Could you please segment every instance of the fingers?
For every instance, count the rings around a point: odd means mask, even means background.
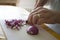
[[[60,23],[60,13],[59,14],[55,14],[56,13],[47,9],[45,9],[45,8],[39,9],[38,7],[36,10],[33,11],[29,16],[28,18],[28,22],[29,24],[37,24],[39,25],[44,23],[47,23],[47,24],[55,24],[55,23]],[[38,15],[40,15],[38,16]],[[40,17],[39,17],[40,16]]]
[[[39,15],[38,17],[39,14],[33,14],[35,15],[30,15],[28,19],[28,24],[34,24],[32,25],[36,24],[39,18]]]
[[[47,2],[49,0],[36,0],[35,8],[36,7],[44,6]]]
[[[39,10],[38,10],[35,12],[33,13],[38,14],[42,14],[47,12],[49,10],[44,8],[43,8]]]
[[[32,11],[31,13],[33,13],[43,8],[44,7],[38,7],[33,10]]]
[[[42,8],[44,9],[38,10],[35,12],[29,15],[28,19],[28,23],[31,24],[36,24],[40,17],[39,18],[40,14],[43,14],[40,16],[45,15],[46,12],[48,11],[44,11],[48,9],[46,9]],[[40,22],[40,23],[44,23],[42,22],[44,21]],[[39,19],[42,20],[44,19]],[[38,15],[39,13],[39,16]],[[44,17],[45,17],[46,16],[44,16]]]
[[[37,24],[37,22],[39,18],[39,14],[35,14],[32,18],[32,22],[33,24]]]
[[[31,14],[36,13],[38,13],[44,9],[45,10],[47,9],[42,7],[38,7],[36,8],[33,10],[32,10]]]
[[[39,13],[37,12],[40,9],[38,8],[33,11],[29,16],[28,18],[28,24],[32,24],[32,22],[33,22],[33,25],[36,20],[35,16],[34,16],[35,14]],[[35,19],[35,21],[33,21]],[[36,12],[36,13],[35,12]],[[34,17],[33,16],[34,16]],[[33,20],[32,19],[33,19]]]
[[[44,23],[46,23],[46,19],[42,18],[40,18],[37,22],[38,25],[40,25]]]
[[[32,19],[33,15],[29,15],[27,22],[28,21],[27,23],[29,24],[32,24]]]

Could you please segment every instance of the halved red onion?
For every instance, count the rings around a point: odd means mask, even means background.
[[[31,27],[28,27],[27,32],[28,34],[33,35],[37,35],[39,31],[37,27],[33,26],[29,26]]]

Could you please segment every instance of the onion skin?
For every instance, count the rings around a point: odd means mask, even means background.
[[[33,26],[31,26],[27,29],[27,33],[31,35],[37,35],[39,31],[37,27]]]

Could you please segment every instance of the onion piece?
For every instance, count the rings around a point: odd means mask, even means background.
[[[33,26],[29,26],[31,27],[28,27],[27,32],[28,34],[33,35],[37,35],[39,31],[37,27]]]

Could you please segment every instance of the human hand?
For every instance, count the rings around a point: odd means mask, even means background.
[[[38,25],[45,23],[51,24],[60,23],[60,13],[46,9],[46,8],[39,7],[35,9],[34,9],[31,13],[28,18],[28,23],[31,24],[40,24]]]

